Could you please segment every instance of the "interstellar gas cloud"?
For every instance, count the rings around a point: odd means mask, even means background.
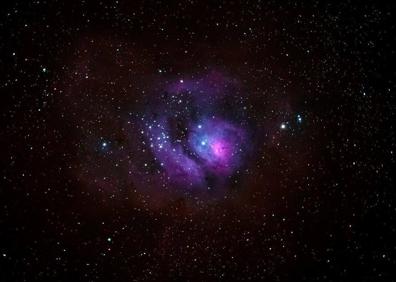
[[[140,194],[150,199],[163,198],[206,201],[219,200],[232,191],[232,183],[240,179],[240,171],[245,168],[247,160],[252,157],[255,141],[250,137],[255,124],[247,116],[247,91],[237,78],[221,70],[213,69],[190,74],[170,75],[158,74],[149,85],[145,85],[145,99],[141,105],[129,98],[135,95],[127,92],[125,103],[117,108],[123,112],[123,117],[112,126],[122,126],[120,136],[114,138],[114,127],[103,125],[102,133],[92,134],[98,129],[88,130],[86,148],[91,154],[89,159],[81,159],[83,170],[77,172],[88,185],[101,191],[118,194],[122,191],[127,192],[135,189]],[[68,99],[65,103],[70,103],[83,111],[91,105],[74,105],[75,91],[87,91],[82,85],[86,82],[73,81],[66,90]],[[89,91],[101,91],[101,82],[95,81],[88,86]],[[113,119],[114,112],[106,107],[105,103],[99,101],[102,111],[108,112],[109,120]],[[89,115],[103,114],[96,111],[90,110]],[[99,158],[103,168],[98,167]],[[129,160],[121,164],[120,159]],[[82,127],[87,127],[86,122]]]
[[[132,203],[154,209],[167,206],[176,201],[182,201],[191,208],[200,207],[205,208],[206,204],[231,199],[237,200],[251,189],[263,189],[253,176],[256,169],[260,170],[261,177],[267,177],[268,184],[275,176],[269,163],[265,170],[254,165],[263,154],[273,154],[286,157],[285,151],[278,150],[279,142],[289,135],[297,134],[303,127],[303,113],[292,108],[287,95],[279,95],[284,88],[276,81],[268,77],[257,81],[257,77],[248,77],[241,69],[242,61],[215,65],[198,48],[196,58],[203,65],[198,67],[189,60],[181,61],[172,67],[165,63],[160,67],[152,68],[151,52],[142,52],[145,48],[133,46],[124,39],[117,44],[124,47],[114,51],[115,39],[110,36],[98,36],[81,40],[75,44],[78,56],[73,55],[66,59],[68,66],[61,80],[54,83],[54,88],[61,91],[59,109],[81,137],[78,152],[72,172],[82,184],[86,192],[101,197],[119,199],[129,199]],[[222,47],[215,51],[222,60],[230,60]],[[264,111],[263,116],[251,115],[254,110]],[[165,58],[171,58],[178,55],[170,53]]]
[[[203,190],[218,190],[231,180],[233,175],[242,164],[245,157],[248,153],[248,127],[241,111],[243,105],[232,103],[235,99],[235,89],[231,80],[220,73],[213,72],[196,79],[179,80],[169,83],[162,93],[158,93],[154,103],[148,105],[148,112],[142,118],[144,127],[141,132],[146,137],[146,142],[154,156],[155,164],[160,171],[164,171],[167,179],[183,191],[194,194]]]
[[[1,179],[0,192],[0,281],[110,281],[395,281],[396,247],[395,131],[395,13],[393,1],[332,1],[196,1],[105,0],[97,1],[1,1],[0,34]]]

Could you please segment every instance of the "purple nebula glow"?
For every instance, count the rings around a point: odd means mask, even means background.
[[[165,172],[166,179],[173,183],[178,183],[184,188],[188,187],[201,188],[205,189],[209,186],[208,182],[223,183],[227,177],[232,175],[241,164],[246,146],[246,133],[241,122],[221,117],[222,98],[229,94],[230,79],[219,73],[212,72],[195,80],[193,79],[177,80],[166,88],[168,98],[151,107],[157,111],[152,114],[156,119],[146,121],[144,131],[158,170]]]
[[[227,174],[232,173],[234,169],[238,166],[240,155],[243,150],[242,148],[245,142],[244,137],[244,131],[228,122],[219,120],[211,120],[203,123],[198,126],[196,126],[190,137],[190,143],[197,155],[204,165],[218,174]]]
[[[194,186],[199,186],[204,184],[207,174],[223,177],[232,174],[239,165],[239,161],[245,144],[244,131],[232,124],[222,120],[214,120],[205,121],[197,125],[193,125],[188,136],[185,140],[176,139],[172,140],[170,136],[169,124],[164,120],[160,122],[155,121],[154,126],[149,126],[147,136],[150,143],[150,147],[155,156],[155,159],[166,172],[171,181]]]

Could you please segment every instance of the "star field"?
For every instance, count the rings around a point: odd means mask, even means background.
[[[321,2],[231,1],[58,1],[2,2],[0,26],[1,156],[0,217],[0,281],[395,281],[393,270],[396,265],[396,208],[394,183],[395,149],[395,43],[394,4],[351,1],[335,4]]]

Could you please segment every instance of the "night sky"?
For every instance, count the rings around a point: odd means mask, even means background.
[[[364,281],[396,281],[396,216],[395,165],[396,136],[395,7],[389,4],[349,1],[333,4],[322,1],[145,1],[17,1],[1,2],[0,33],[1,178],[0,183],[0,281]]]

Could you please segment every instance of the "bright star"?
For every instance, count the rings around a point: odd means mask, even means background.
[[[299,113],[297,116],[297,122],[300,123],[302,122],[302,117]]]

